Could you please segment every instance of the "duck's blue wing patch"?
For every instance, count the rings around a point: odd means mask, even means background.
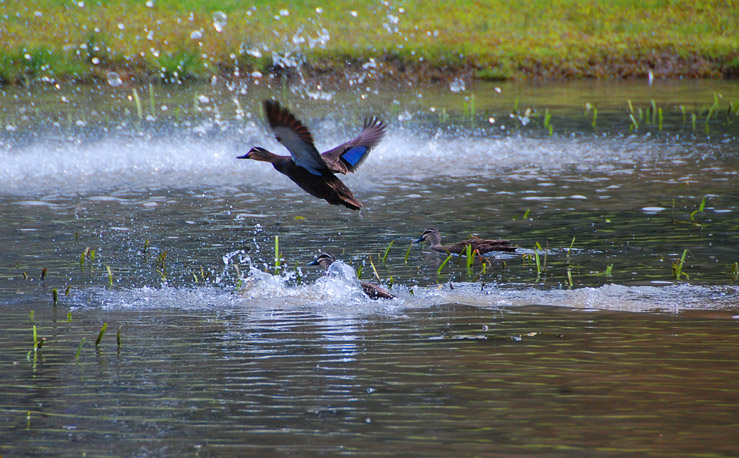
[[[341,158],[352,167],[356,166],[362,159],[369,149],[365,146],[356,146],[349,149],[341,155]]]

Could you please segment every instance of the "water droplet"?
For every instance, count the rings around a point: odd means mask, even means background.
[[[118,30],[124,30],[125,28],[125,24],[121,23],[119,23],[117,27],[120,29]]]
[[[195,30],[190,34],[190,38],[198,40],[202,38],[203,35],[201,31],[197,30]]]
[[[6,125],[6,130],[10,132],[12,132],[16,131],[16,127],[10,124]]]
[[[260,78],[264,75],[262,73],[258,71],[255,71],[251,73],[251,76],[255,78]]]
[[[488,120],[488,121],[490,124],[494,124],[495,123],[495,119],[494,117],[490,117]]]
[[[114,87],[119,86],[123,83],[120,77],[117,73],[113,72],[109,72],[107,75],[107,80],[109,85]]]
[[[289,16],[289,10],[285,9],[281,9],[279,12],[280,15],[283,16]]]
[[[152,0],[147,0],[146,5],[147,7],[152,8],[154,7],[154,1]]]
[[[218,11],[213,13],[213,23],[214,27],[217,32],[222,32],[227,23],[227,15],[222,12]]]
[[[149,40],[153,40],[154,33],[153,31],[149,31],[146,37]]]
[[[203,95],[199,95],[197,98],[200,103],[206,104],[210,102],[209,98],[207,96]]]
[[[262,54],[258,49],[254,48],[256,49],[251,49],[246,51],[247,54],[251,55],[256,58],[261,58],[262,56]]]
[[[75,123],[76,125],[80,127],[83,127],[87,124],[82,120],[77,120]]]
[[[99,58],[95,57],[90,61],[95,65],[98,65],[100,62]]]
[[[317,14],[322,14],[324,10],[322,9],[324,8],[317,7],[315,10]]]
[[[84,8],[85,7],[85,3],[83,1],[79,1],[78,3],[77,1],[77,6],[81,8]]]
[[[497,93],[501,93],[502,91],[500,87],[495,87],[494,90]]]
[[[32,58],[30,54],[26,53],[25,55],[24,53],[24,58],[27,60],[31,60]]]
[[[358,15],[357,11],[353,10],[350,13],[352,17],[357,17]]]
[[[449,87],[451,92],[457,93],[463,91],[465,91],[466,87],[464,81],[460,78],[456,78],[451,82]]]
[[[37,17],[42,17],[43,13],[40,11],[35,11],[34,15]]]

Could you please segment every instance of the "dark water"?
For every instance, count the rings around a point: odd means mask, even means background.
[[[428,455],[732,455],[739,449],[734,433],[739,423],[736,351],[739,292],[732,265],[739,260],[738,177],[739,85],[729,82],[585,83],[539,86],[479,85],[454,94],[445,88],[358,88],[354,92],[284,87],[155,87],[152,111],[147,88],[137,88],[143,112],[139,120],[131,88],[7,89],[0,98],[0,313],[0,455],[122,456],[283,454]],[[257,143],[284,154],[264,127],[257,109],[260,99],[277,92],[311,128],[320,150],[354,135],[363,115],[377,113],[390,122],[389,134],[358,172],[343,179],[366,208],[357,214],[309,197],[266,164],[233,159]],[[432,225],[450,242],[473,234],[509,238],[520,247],[517,253],[489,256],[468,268],[457,256],[438,269],[446,257],[409,243]],[[364,280],[380,281],[399,298],[375,303],[363,296],[356,282],[355,268]],[[343,259],[327,276],[306,264],[324,249]],[[281,267],[274,268],[275,235],[279,238]],[[34,353],[33,324],[45,345]],[[94,342],[104,322],[109,327],[97,349]],[[679,280],[673,271],[685,252]],[[627,98],[639,128],[633,129]],[[551,136],[543,118],[550,112]]]

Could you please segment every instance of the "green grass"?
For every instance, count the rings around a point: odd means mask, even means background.
[[[516,2],[498,0],[474,2],[406,2],[401,13],[399,5],[341,0],[314,2],[211,0],[154,0],[152,9],[143,1],[85,1],[83,7],[69,0],[31,0],[5,3],[0,44],[0,82],[26,84],[43,78],[54,80],[105,81],[108,71],[117,71],[125,82],[144,78],[171,81],[250,74],[254,71],[279,73],[285,70],[274,66],[272,50],[284,57],[286,52],[304,62],[304,69],[315,74],[345,73],[347,65],[358,71],[372,57],[378,64],[374,74],[401,77],[442,77],[458,74],[493,80],[517,78],[646,77],[651,70],[655,77],[738,77],[739,69],[739,4],[715,0],[702,2],[617,0],[610,2],[567,0]],[[224,11],[228,21],[220,33],[214,28],[213,12]]]

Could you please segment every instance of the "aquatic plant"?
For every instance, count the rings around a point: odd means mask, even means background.
[[[281,257],[279,245],[279,236],[275,234],[274,241],[274,267],[275,273],[278,273],[280,269],[281,265]]]
[[[132,89],[133,93],[133,97],[136,105],[136,109],[138,118],[139,121],[143,119],[143,114],[140,99],[137,91],[136,88]]]
[[[167,270],[166,261],[168,252],[169,251],[165,250],[160,252],[157,258],[155,270],[160,276],[163,281],[167,282]]]
[[[100,330],[96,340],[95,345],[97,347],[99,346],[101,342],[105,332],[108,326],[108,322],[104,322]]]
[[[607,277],[611,277],[612,275],[612,270],[614,265],[613,263],[607,266],[606,267],[605,274]]]
[[[672,270],[673,274],[677,280],[680,280],[681,276],[683,276],[687,279],[689,279],[689,275],[684,272],[683,271],[684,264],[686,256],[688,250],[685,249],[682,254],[681,258],[679,260],[672,263]]]
[[[113,284],[113,275],[111,269],[107,264],[106,267],[108,275],[109,284],[112,288]]]
[[[472,251],[472,246],[473,245],[469,244],[465,246],[466,260],[466,267],[469,269],[473,265],[474,261],[474,257]]]
[[[444,260],[441,264],[437,270],[437,276],[441,275],[441,272],[443,268],[453,256],[454,255],[450,254]]]
[[[372,259],[372,257],[370,254],[369,258],[370,264],[372,268],[374,274],[378,281],[381,282],[381,279],[376,268]]]
[[[65,320],[69,323],[73,322],[72,321],[72,314],[73,313],[69,312],[67,314],[67,320]]]
[[[737,279],[739,279],[739,262],[734,262],[731,266],[731,270],[733,278],[736,282]]]
[[[572,288],[573,286],[573,281],[571,268],[569,268],[567,269],[567,273],[569,288]]]
[[[52,291],[52,297],[53,305],[57,305],[58,299],[58,292],[56,288],[53,288]]]
[[[75,361],[79,364],[79,360],[82,349],[84,344],[86,340],[85,338],[82,338],[78,346],[75,357]]]
[[[116,338],[117,346],[120,350],[121,344],[121,333],[122,325],[119,325],[118,330],[117,328]]]
[[[404,259],[404,263],[407,264],[409,255],[413,246],[413,243],[411,242],[405,254]]]
[[[690,213],[690,220],[694,222],[694,218],[697,213],[702,213],[704,210],[705,205],[706,201],[706,197],[704,196],[699,206],[699,208]]]
[[[387,257],[391,247],[393,246],[394,242],[394,240],[391,240],[384,252],[383,256],[382,257],[382,262],[385,263]]]

